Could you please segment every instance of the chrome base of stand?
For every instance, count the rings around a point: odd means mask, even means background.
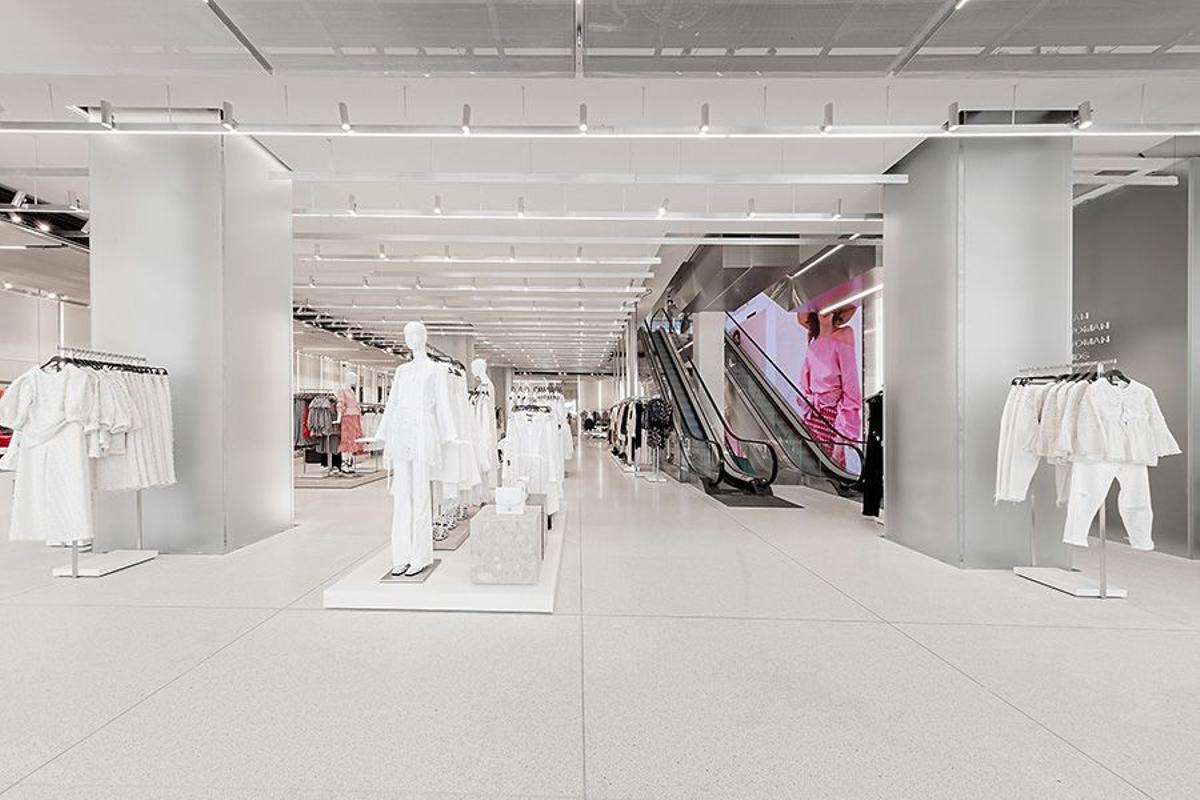
[[[1029,567],[1016,567],[1012,570],[1018,576],[1076,597],[1087,598],[1123,599],[1128,597],[1127,590],[1109,584],[1102,595],[1099,584],[1086,576],[1080,571],[1049,567]]]
[[[115,550],[106,553],[79,555],[77,572],[73,570],[70,564],[52,569],[53,577],[77,577],[98,578],[155,559],[158,554],[158,550]]]

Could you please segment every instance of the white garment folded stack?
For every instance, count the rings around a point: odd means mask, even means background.
[[[1068,505],[1063,542],[1087,547],[1088,532],[1114,478],[1119,483],[1118,508],[1134,549],[1153,550],[1151,531],[1153,518],[1147,468],[1157,465],[1158,458],[1182,452],[1166,424],[1153,391],[1141,383],[1120,378],[1094,375],[1019,379],[1011,386],[1001,418],[995,501],[1024,502],[1037,467],[1042,459],[1056,466],[1058,503]]]
[[[170,393],[166,373],[140,368],[78,366],[67,359],[57,359],[45,368],[31,369],[18,378],[0,400],[0,425],[14,429],[14,438],[4,458],[0,460],[0,469],[16,471],[10,539],[35,540],[58,544],[87,541],[93,538],[91,490],[131,490],[171,485],[175,480]]]

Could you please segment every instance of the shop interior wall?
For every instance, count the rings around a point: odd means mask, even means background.
[[[90,318],[88,308],[45,299],[0,292],[0,386],[10,383],[26,370],[40,365],[53,355],[60,343],[60,312],[63,320],[63,345],[71,347],[87,347],[90,342]]]
[[[1084,360],[1118,358],[1118,367],[1130,377],[1153,388],[1172,433],[1183,446],[1188,434],[1188,228],[1189,210],[1187,172],[1181,170],[1179,187],[1125,187],[1077,206],[1074,213],[1074,261],[1075,355]],[[1158,550],[1178,555],[1189,555],[1187,462],[1184,456],[1164,457],[1150,473],[1154,519],[1153,535]],[[1111,531],[1123,531],[1114,492],[1109,497],[1108,523]],[[1105,326],[1100,330],[1087,331],[1089,325]]]

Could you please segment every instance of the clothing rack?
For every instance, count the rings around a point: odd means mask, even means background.
[[[1037,522],[1037,496],[1035,487],[1031,484],[1029,501],[1031,517],[1030,546],[1030,565],[1014,567],[1014,573],[1018,576],[1076,597],[1085,597],[1103,599],[1127,598],[1128,592],[1122,588],[1108,585],[1106,549],[1107,539],[1107,498],[1100,505],[1097,518],[1099,545],[1098,583],[1090,582],[1079,570],[1037,566],[1036,544]],[[1085,369],[1084,376],[1093,369],[1098,378],[1105,377],[1105,367],[1116,365],[1118,358],[1077,362],[1066,364],[1024,368],[1018,371],[1022,377],[1036,377],[1033,373],[1046,372],[1060,373],[1066,369],[1070,375],[1081,369]]]
[[[142,489],[134,491],[136,514],[136,548],[132,550],[115,550],[101,554],[93,553],[85,559],[81,558],[78,540],[71,543],[71,562],[69,566],[52,569],[52,575],[56,577],[101,577],[154,559],[159,554],[157,550],[144,549],[143,540],[143,514]],[[59,364],[79,363],[85,366],[126,368],[144,374],[168,374],[166,369],[149,365],[145,357],[60,345],[55,355],[43,367]]]

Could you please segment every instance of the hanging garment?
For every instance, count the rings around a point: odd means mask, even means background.
[[[1076,435],[1079,449],[1075,459],[1156,466],[1159,456],[1179,454],[1181,450],[1169,430],[1152,390],[1137,381],[1115,384],[1108,380],[1096,380],[1090,384],[1081,401],[1078,414]]]
[[[90,541],[93,537],[91,469],[88,460],[87,430],[94,424],[88,413],[93,410],[92,377],[84,370],[68,365],[56,370],[32,369],[20,376],[0,399],[0,424],[21,433],[10,524],[10,538],[16,540],[39,540],[54,544]]]
[[[337,391],[336,400],[336,406],[337,414],[340,419],[338,452],[344,455],[356,455],[364,452],[362,445],[358,440],[363,437],[362,416],[361,408],[353,390],[347,389]]]
[[[1153,550],[1152,532],[1153,516],[1147,465],[1141,464],[1101,462],[1084,462],[1073,464],[1063,541],[1068,544],[1087,547],[1090,525],[1105,500],[1112,482],[1116,480],[1120,487],[1117,499],[1117,505],[1133,550]]]

